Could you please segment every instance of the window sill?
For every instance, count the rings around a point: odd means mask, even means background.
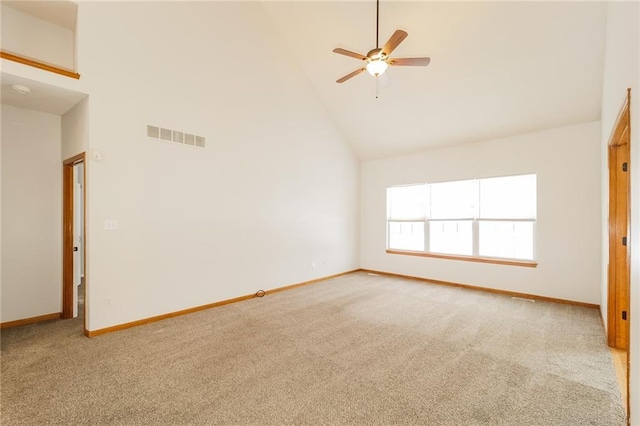
[[[512,260],[481,257],[476,257],[460,255],[452,255],[431,253],[388,249],[387,248],[386,253],[391,254],[434,258],[443,259],[474,262],[495,264],[536,268],[538,263],[534,261],[520,260]]]

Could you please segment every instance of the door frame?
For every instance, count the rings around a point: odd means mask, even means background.
[[[82,179],[83,183],[82,189],[83,193],[82,201],[83,221],[83,242],[82,247],[83,253],[82,257],[86,265],[86,170],[86,154],[83,152],[63,161],[63,269],[63,298],[61,318],[66,319],[73,318],[73,306],[74,302],[73,291],[73,251],[74,243],[73,239],[74,217],[74,178],[73,167],[81,163],[84,163]],[[83,327],[86,332],[87,312],[87,305],[86,301],[87,287],[87,271],[85,266],[85,281]]]
[[[630,87],[627,91],[623,105],[619,113],[612,131],[608,144],[609,186],[609,207],[608,230],[609,249],[607,317],[607,342],[609,346],[616,347],[620,337],[624,338],[627,357],[626,375],[627,399],[627,420],[630,419],[630,397],[629,393],[630,383],[630,334],[629,336],[631,310],[630,297],[630,269],[631,247],[630,239],[631,215],[630,207],[631,163],[630,153],[631,133],[631,117],[630,113],[631,97]],[[626,321],[629,325],[625,336],[619,336],[617,323],[622,320],[618,315],[619,284],[616,280],[616,271],[612,261],[615,256],[615,246],[621,243],[618,239],[619,235],[616,231],[616,224],[620,216],[615,212],[617,176],[622,172],[615,168],[617,152],[621,147],[626,151],[627,163],[627,169],[625,173],[626,189],[626,225],[627,251],[625,259],[628,279],[627,284],[627,317]],[[618,144],[619,139],[623,136],[627,131],[626,144]]]

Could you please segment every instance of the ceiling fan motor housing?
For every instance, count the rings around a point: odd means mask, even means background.
[[[378,48],[379,10],[379,0],[376,0],[376,48],[369,51],[366,56],[355,52],[340,48],[333,49],[333,52],[361,60],[366,61],[366,65],[335,81],[338,83],[342,83],[363,72],[366,70],[372,75],[376,77],[384,73],[389,65],[398,65],[405,66],[409,65],[416,66],[425,66],[429,64],[430,58],[426,57],[420,58],[388,58],[391,54],[400,43],[408,36],[407,32],[400,30],[396,30],[391,37],[382,48]]]
[[[368,52],[367,54],[367,58],[369,62],[375,60],[381,60],[386,61],[387,56],[382,52],[382,48],[376,48],[378,49],[373,49]]]

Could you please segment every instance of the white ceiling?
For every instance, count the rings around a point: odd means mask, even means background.
[[[40,0],[3,0],[2,4],[36,17],[67,29],[74,32],[76,25],[77,7],[77,3],[70,1]]]
[[[87,95],[81,93],[35,81],[2,72],[0,76],[1,87],[0,94],[1,103],[19,107],[59,115],[63,115]],[[32,91],[27,95],[23,95],[15,92],[11,89],[14,84],[22,85],[27,87]]]
[[[414,152],[434,147],[474,142],[600,119],[600,109],[604,52],[605,6],[604,2],[460,2],[452,1],[438,2],[383,0],[380,5],[380,46],[397,29],[406,30],[410,36],[393,52],[392,57],[430,56],[431,64],[427,67],[392,67],[388,70],[390,86],[381,88],[377,100],[375,78],[365,73],[339,85],[335,80],[360,67],[359,60],[332,53],[335,46],[365,54],[375,46],[375,1],[266,1],[262,5],[328,112],[362,160]],[[64,113],[84,96],[34,82],[13,81],[16,77],[2,73],[2,102],[58,114]],[[65,1],[2,1],[6,4],[65,27],[76,25],[64,17],[75,16],[76,3]],[[33,88],[29,97],[14,94],[9,87],[17,82]]]
[[[0,80],[1,84],[0,94],[2,103],[24,108],[60,115],[65,113],[87,95],[81,93],[35,81],[2,72]],[[77,3],[69,1],[18,0],[19,1],[3,0],[2,4],[67,29],[75,31],[77,11]],[[16,84],[26,86],[32,91],[27,95],[17,93],[11,89]]]
[[[600,109],[604,53],[605,5],[600,2],[463,2],[382,1],[380,5],[380,46],[398,28],[410,34],[391,56],[396,57],[430,56],[431,64],[427,67],[390,67],[390,87],[380,89],[380,97],[375,99],[375,78],[365,73],[339,85],[335,80],[360,67],[359,60],[331,53],[336,46],[364,54],[375,46],[375,1],[263,2],[265,9],[329,113],[361,159],[366,159],[414,152],[437,146],[467,143],[600,119]]]

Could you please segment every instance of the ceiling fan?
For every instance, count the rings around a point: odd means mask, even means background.
[[[430,57],[412,58],[390,58],[389,56],[408,35],[406,31],[396,30],[384,46],[379,48],[379,37],[378,33],[379,27],[379,0],[376,0],[376,48],[371,50],[365,55],[353,52],[345,49],[339,48],[334,49],[333,52],[355,58],[367,62],[363,66],[339,79],[335,82],[342,83],[361,73],[366,70],[373,76],[377,77],[383,74],[389,65],[396,66],[427,66],[430,62]]]

